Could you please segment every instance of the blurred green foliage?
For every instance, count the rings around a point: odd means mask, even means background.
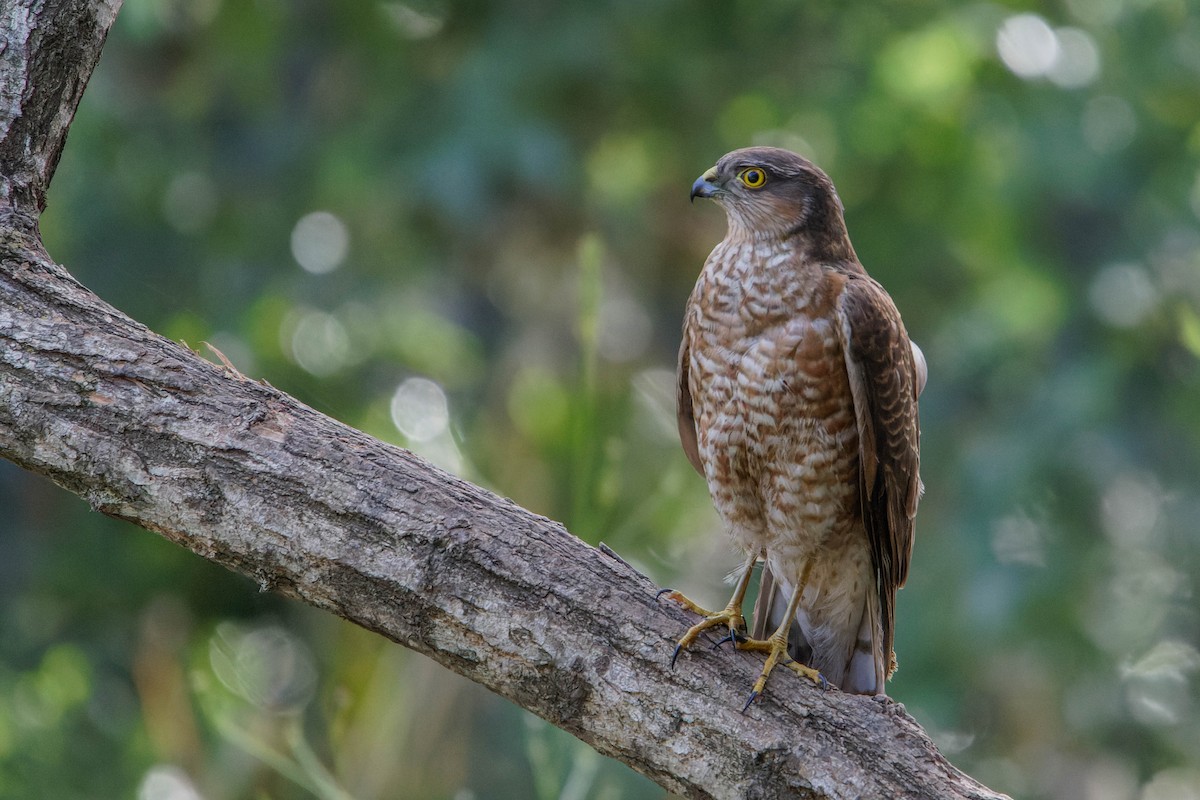
[[[814,158],[837,182],[859,256],[892,293],[929,360],[931,381],[922,399],[924,497],[911,578],[898,600],[899,671],[890,688],[965,771],[1017,797],[1092,800],[1173,800],[1200,795],[1199,620],[1200,549],[1200,9],[1185,0],[1062,0],[1056,3],[702,2],[376,2],[128,0],[77,116],[41,225],[50,252],[99,295],[168,337],[217,346],[242,370],[379,437],[399,443],[617,550],[657,579],[719,604],[722,575],[737,562],[674,436],[672,375],[683,301],[724,223],[718,208],[687,205],[690,182],[727,150],[757,142],[788,146]],[[0,464],[0,796],[74,798],[659,798],[650,782],[437,666],[347,624],[260,592],[257,586],[153,536],[102,517],[44,480]]]

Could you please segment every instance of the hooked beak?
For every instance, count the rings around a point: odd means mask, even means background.
[[[694,202],[695,197],[709,198],[714,196],[721,188],[713,182],[717,179],[717,172],[715,166],[707,171],[693,183],[690,196],[690,200]]]

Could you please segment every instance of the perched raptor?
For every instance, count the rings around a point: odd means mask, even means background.
[[[850,692],[879,696],[893,669],[894,595],[907,576],[920,493],[917,397],[925,382],[925,360],[911,342],[891,297],[862,267],[849,240],[839,199],[829,178],[808,160],[780,148],[756,147],[730,152],[693,184],[691,196],[715,199],[727,211],[728,233],[710,254],[686,307],[678,367],[677,406],[680,437],[689,460],[706,480],[712,499],[735,543],[747,556],[728,607],[718,613],[704,610],[674,591],[670,597],[706,617],[681,638],[675,656],[705,630],[722,626],[737,648],[767,652],[767,661],[746,705],[761,695],[771,671],[779,662],[823,685],[828,682]],[[757,561],[765,561],[752,638],[746,638],[741,606]]]

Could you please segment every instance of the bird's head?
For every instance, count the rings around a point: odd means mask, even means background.
[[[702,197],[714,199],[726,209],[732,236],[786,239],[797,235],[821,239],[846,237],[841,202],[831,181],[823,171],[806,159],[789,151],[772,147],[752,147],[729,152],[693,183],[690,198]]]

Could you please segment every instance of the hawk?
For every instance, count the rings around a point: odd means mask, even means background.
[[[708,257],[686,307],[678,365],[677,408],[680,438],[688,459],[706,481],[715,506],[735,544],[747,555],[728,606],[719,612],[706,611],[676,591],[670,597],[705,617],[678,642],[672,662],[706,629],[724,627],[736,648],[766,652],[767,660],[745,707],[761,696],[770,673],[780,663],[823,686],[831,683],[854,694],[881,695],[895,665],[893,647],[895,594],[907,576],[920,494],[918,397],[927,377],[924,357],[908,335],[890,295],[864,270],[850,242],[836,189],[825,173],[803,157],[778,148],[754,147],[728,153],[692,185],[691,197],[712,198],[726,210],[729,232]],[[751,639],[746,637],[742,603],[756,562],[764,562]]]

